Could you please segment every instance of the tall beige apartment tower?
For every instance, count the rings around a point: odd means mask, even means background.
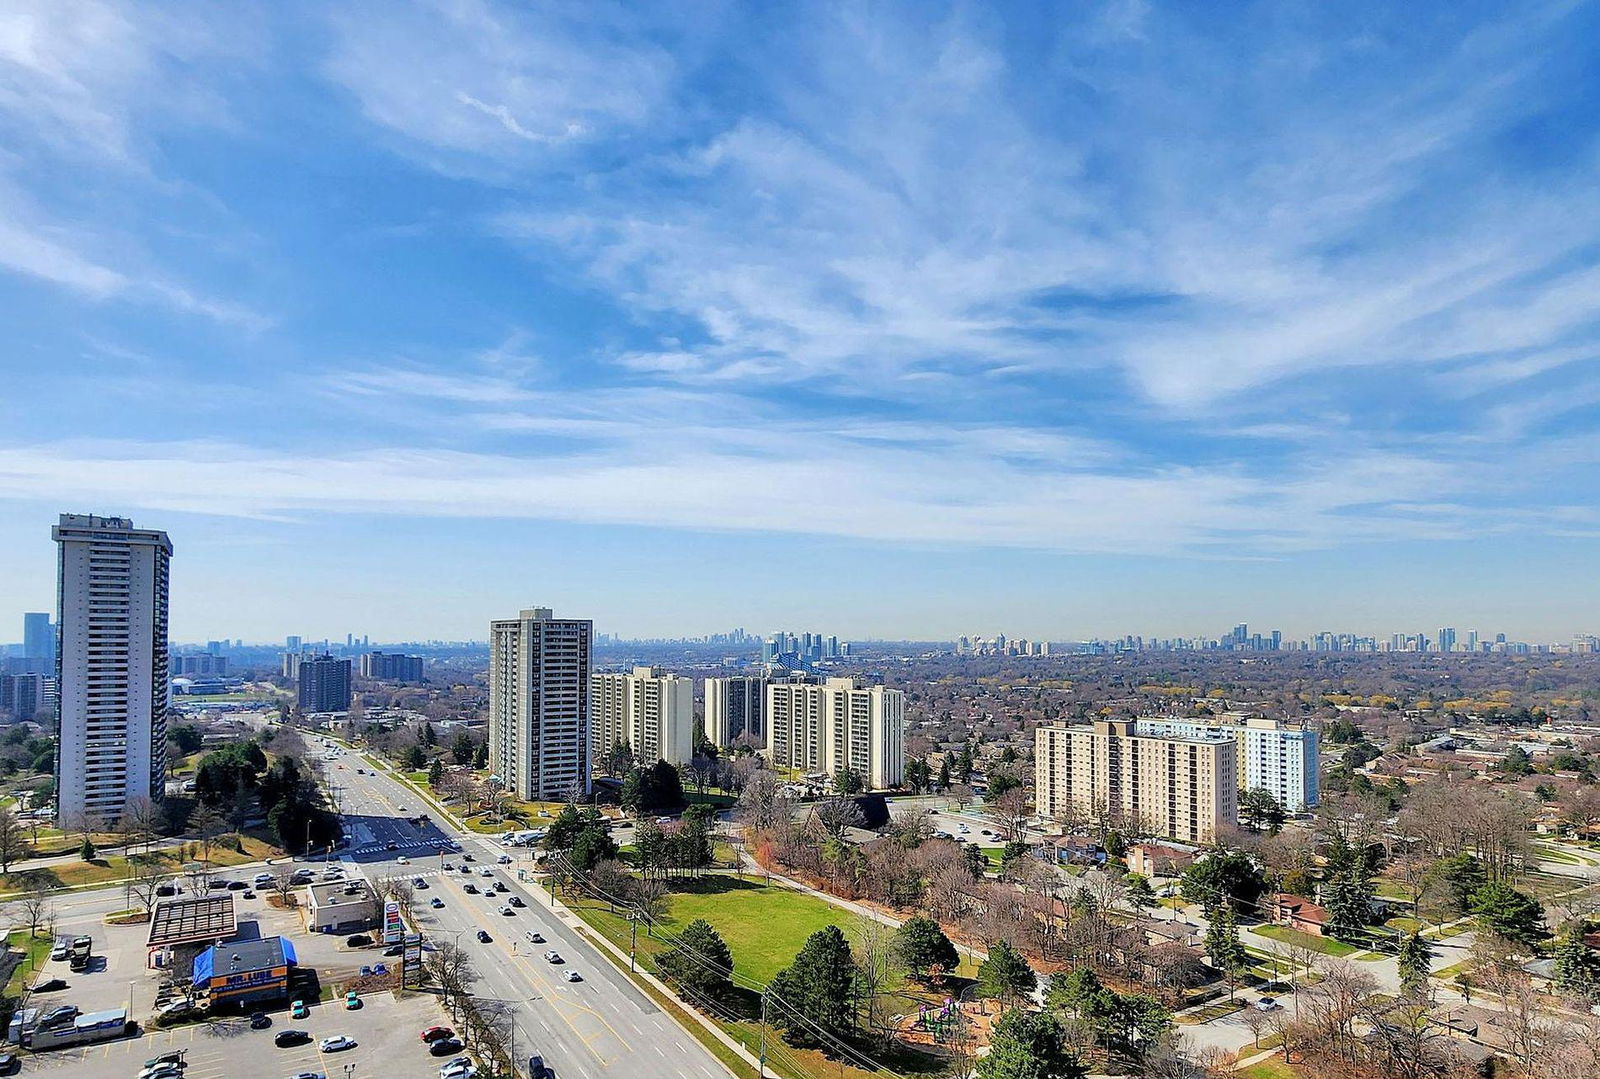
[[[164,793],[166,728],[170,698],[168,639],[168,576],[172,545],[166,532],[136,529],[130,519],[63,513],[51,533],[58,546],[58,644],[56,665],[59,693],[59,735],[57,749],[58,820],[69,827],[90,817],[106,826],[120,819],[131,799],[160,799]]]
[[[897,788],[904,779],[904,693],[880,686],[866,687],[852,677],[830,677],[823,683],[769,682],[766,691],[767,754],[774,765],[830,775],[847,768],[860,776],[868,789]]]
[[[591,759],[599,760],[619,742],[627,742],[640,764],[649,765],[661,759],[676,765],[690,762],[693,748],[693,684],[690,678],[669,674],[659,667],[635,667],[631,673],[595,673],[591,681],[591,704],[592,726]]]
[[[1036,803],[1040,815],[1047,817],[1118,812],[1141,823],[1151,833],[1180,841],[1203,843],[1214,841],[1220,829],[1232,827],[1237,818],[1237,743],[1221,731],[1183,736],[1144,736],[1137,733],[1134,721],[1100,721],[1090,725],[1047,725],[1037,728],[1035,749]]]
[[[489,745],[491,770],[509,790],[522,800],[558,800],[590,789],[590,695],[592,620],[556,618],[549,608],[522,609],[517,618],[490,622],[490,684]]]

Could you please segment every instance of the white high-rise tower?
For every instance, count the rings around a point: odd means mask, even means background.
[[[63,513],[51,533],[58,546],[58,615],[60,646],[57,658],[60,728],[57,752],[58,819],[70,827],[87,815],[107,824],[120,818],[131,799],[146,797],[159,800],[164,792],[166,724],[169,705],[168,578],[172,544],[165,532],[135,529],[130,519]]]
[[[549,608],[522,609],[517,618],[491,621],[489,743],[491,771],[521,800],[560,800],[575,790],[587,793],[590,783],[590,692],[592,620],[556,619]]]

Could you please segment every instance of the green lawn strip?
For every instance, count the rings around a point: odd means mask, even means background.
[[[1216,1020],[1236,1012],[1247,1004],[1243,998],[1230,1001],[1226,999],[1178,1016],[1175,1021],[1182,1025],[1197,1025]]]
[[[676,882],[668,901],[668,913],[660,921],[661,927],[675,932],[696,918],[706,918],[729,945],[738,975],[765,983],[789,963],[812,931],[836,923],[850,936],[852,916],[842,909],[799,891],[723,876]],[[870,1073],[832,1060],[817,1053],[774,1042],[775,1035],[769,1035],[769,1045],[778,1069],[802,1079],[809,1077],[866,1076]],[[593,930],[627,952],[632,928],[627,920],[597,900],[564,896],[564,903]],[[713,1018],[722,1029],[753,1053],[758,1051],[760,1032],[759,1023]],[[642,931],[637,936],[636,954],[643,962],[667,946],[663,940]],[[903,1073],[930,1070],[932,1059],[923,1054],[909,1054],[909,1063],[896,1059]],[[722,1044],[689,1019],[683,1023],[714,1052]],[[726,1060],[734,1055],[723,1045],[718,1058]],[[653,999],[662,1000],[661,995],[645,985]],[[746,1066],[739,1074],[753,1074]]]
[[[7,937],[8,948],[23,952],[23,959],[13,971],[0,997],[16,997],[20,995],[27,980],[37,973],[51,950],[53,941],[48,933],[36,934],[30,942],[27,930],[14,930]]]
[[[1319,937],[1283,926],[1264,925],[1253,928],[1253,932],[1285,944],[1299,946],[1335,957],[1345,957],[1356,953],[1361,949],[1330,938]]]
[[[122,855],[110,855],[90,862],[66,862],[42,868],[17,870],[6,876],[0,896],[17,893],[36,885],[52,889],[75,888],[119,882],[127,878],[130,872],[130,859]],[[282,855],[283,851],[253,836],[242,836],[240,840],[241,851],[214,843],[209,854],[212,868],[226,868]],[[150,852],[148,858],[167,872],[178,873],[186,859],[180,858],[179,848],[166,848]],[[142,862],[148,856],[137,852],[132,857],[135,863]]]
[[[1417,919],[1407,916],[1399,916],[1390,919],[1385,923],[1386,927],[1394,930],[1398,933],[1408,934],[1419,931],[1423,928],[1423,923]]]
[[[1396,900],[1403,901],[1409,904],[1411,896],[1410,890],[1397,882],[1380,877],[1376,878],[1372,882],[1375,894],[1380,897]]]
[[[1594,864],[1585,859],[1581,859],[1566,851],[1543,844],[1534,844],[1534,848],[1541,860],[1555,862],[1560,864],[1573,865]]]
[[[1232,1073],[1243,1079],[1297,1079],[1297,1074],[1279,1056],[1275,1055]]]

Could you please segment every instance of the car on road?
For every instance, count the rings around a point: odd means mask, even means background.
[[[227,889],[233,891],[244,890],[248,888],[247,882],[240,880],[232,880],[227,883]]]
[[[292,1047],[304,1044],[312,1040],[310,1033],[304,1030],[294,1029],[287,1029],[277,1033],[273,1039],[276,1046],[282,1048]]]
[[[15,1054],[9,1053],[0,1053],[0,1075],[9,1075],[20,1071],[21,1064],[20,1060]]]
[[[291,1009],[291,1018],[300,1019],[308,1018],[309,1010],[304,1000],[297,999],[292,1002]]]
[[[508,854],[502,853],[496,859],[497,864],[510,864],[512,860]]]
[[[496,892],[509,892],[509,887],[505,882],[497,880],[494,884],[494,888]]]
[[[476,934],[477,939],[482,943],[490,943],[493,939],[486,930],[479,929]]]
[[[480,894],[475,884],[469,881],[463,885],[463,891],[469,894]]]
[[[424,1029],[420,1033],[420,1040],[424,1043],[429,1043],[453,1037],[455,1032],[448,1026],[436,1025]]]
[[[290,1079],[326,1079],[323,1073],[307,1071],[298,1073],[290,1077]]]
[[[440,897],[435,896],[430,901],[430,907],[434,909],[439,909],[444,907],[445,905],[443,901]]]
[[[1279,1008],[1279,1004],[1274,998],[1268,997],[1262,997],[1252,1005],[1259,1011],[1264,1012],[1270,1012]]]
[[[385,845],[385,851],[392,851],[397,850],[397,843],[393,841],[388,841]]]
[[[470,853],[462,853],[462,860],[465,862],[470,862],[475,861],[474,856]]]
[[[535,930],[530,930],[525,933],[525,938],[531,943],[544,943],[545,939],[539,931]]]
[[[264,1029],[270,1027],[272,1022],[271,1017],[267,1014],[263,1012],[257,1012],[251,1014],[249,1018],[249,1025],[250,1029]]]
[[[511,916],[515,914],[515,910],[508,904],[503,904],[498,908],[498,912],[503,916]]]
[[[480,876],[486,878],[492,878],[494,874],[492,869],[488,866],[480,867],[479,874]]]
[[[419,889],[427,889],[429,886],[426,880],[421,877],[414,877],[412,880],[413,887]]]
[[[577,971],[569,969],[565,973],[565,979],[569,982],[580,982],[582,979]]]
[[[401,855],[396,860],[398,864],[409,865],[410,861],[408,857]]]
[[[513,907],[521,908],[525,906],[524,901],[519,896],[513,895],[509,897],[508,903]]]
[[[256,874],[253,880],[255,886],[262,887],[269,885],[273,882],[272,874],[264,872]]]
[[[551,1072],[544,1063],[541,1055],[534,1055],[529,1058],[528,1065],[529,1079],[550,1079]]]
[[[325,1053],[345,1051],[356,1047],[356,1041],[346,1035],[341,1034],[322,1039],[319,1044],[319,1051]]]
[[[656,819],[656,823],[661,824],[666,824],[671,823],[673,817],[667,816],[658,816]]]
[[[546,961],[554,964],[564,962],[562,956],[556,950],[548,950],[542,955]]]

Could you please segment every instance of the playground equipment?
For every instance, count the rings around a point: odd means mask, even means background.
[[[941,1006],[932,1006],[925,1003],[920,1005],[918,1017],[913,1025],[913,1029],[931,1034],[936,1043],[943,1044],[952,1038],[958,1031],[962,1018],[961,1005],[954,999],[947,997]]]

